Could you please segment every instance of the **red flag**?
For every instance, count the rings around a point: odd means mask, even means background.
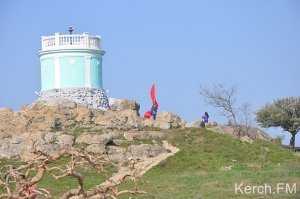
[[[150,94],[152,102],[157,108],[158,106],[158,104],[156,100],[156,92],[155,85],[154,83],[151,87]]]

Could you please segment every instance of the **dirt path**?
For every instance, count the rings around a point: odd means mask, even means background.
[[[173,155],[179,151],[179,149],[173,146],[166,141],[163,141],[163,145],[162,146],[167,150],[171,152],[167,153],[164,153],[157,156],[156,157],[152,157],[138,161],[135,165],[135,169],[134,173],[136,174],[136,177],[142,176],[144,174],[153,167],[158,164],[162,161]],[[119,171],[113,175],[113,176],[99,186],[108,186],[112,184],[117,184],[127,175],[129,175],[133,173],[133,171],[129,168],[125,167],[121,167]]]

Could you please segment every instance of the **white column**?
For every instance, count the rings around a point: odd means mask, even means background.
[[[60,56],[56,56],[54,57],[54,61],[55,69],[54,67],[55,73],[55,88],[60,88],[61,86],[60,72],[59,57]]]
[[[60,33],[55,33],[55,47],[58,48],[59,48],[60,44]]]
[[[82,33],[84,37],[85,45],[86,48],[89,48],[90,47],[89,42],[89,36],[87,32],[83,32],[85,33]]]
[[[85,79],[86,83],[85,81],[85,85],[87,88],[91,88],[92,87],[91,82],[91,56],[85,56]]]

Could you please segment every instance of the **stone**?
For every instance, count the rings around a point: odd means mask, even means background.
[[[140,108],[139,102],[138,104],[137,102],[133,100],[119,99],[113,98],[109,98],[109,102],[110,110],[116,111],[129,110],[134,110],[138,112]]]
[[[185,127],[190,128],[197,128],[201,127],[201,125],[202,121],[200,120],[195,120],[195,121],[187,123],[186,123]]]
[[[146,159],[144,158],[154,157],[163,153],[167,153],[166,149],[165,148],[161,146],[156,144],[154,145],[145,144],[142,144],[138,145],[133,145],[128,148],[128,152],[127,156],[131,156],[133,158]]]
[[[45,144],[44,135],[45,137],[46,132],[42,132],[39,131],[35,132],[28,132],[22,133],[19,135],[15,135],[17,136],[21,138],[22,138],[23,142],[31,142],[35,144],[36,145],[41,145]]]
[[[143,127],[154,127],[155,121],[156,120],[144,118],[142,120]]]
[[[81,134],[76,138],[75,143],[80,144],[84,143],[85,144],[99,144],[101,142],[101,138],[100,136],[102,135],[96,135],[87,133],[83,133]]]
[[[70,135],[62,134],[64,135],[61,135],[57,136],[57,143],[62,146],[72,146],[74,143],[74,136]]]
[[[125,161],[126,159],[126,149],[124,148],[113,146],[108,146],[107,149],[108,159],[116,163],[121,163]]]
[[[93,115],[92,116],[92,111],[90,109],[82,107],[78,107],[75,111],[76,116],[75,119],[76,122],[82,122],[84,124],[90,124],[91,120]]]
[[[102,144],[106,145],[111,142],[113,142],[113,135],[111,134],[97,134],[83,133],[79,135],[75,141],[75,143],[82,144],[80,143],[89,144]]]
[[[57,133],[49,132],[45,134],[44,139],[46,143],[50,143],[56,141]]]
[[[85,150],[90,153],[97,154],[104,154],[106,151],[106,146],[103,144],[92,144],[88,146],[87,146]]]
[[[209,126],[209,129],[214,131],[230,135],[231,136],[236,138],[240,138],[243,137],[244,141],[248,140],[248,142],[250,142],[249,139],[254,140],[260,139],[263,140],[270,141],[273,139],[268,134],[262,131],[255,127],[251,127],[247,130],[248,129],[244,126],[239,127],[242,131],[240,135],[242,136],[240,137],[238,136],[236,130],[237,127],[233,125],[230,126],[226,125],[218,125],[216,126]],[[247,137],[244,137],[245,135]]]
[[[19,136],[14,136],[10,139],[10,143],[13,144],[19,144],[23,142],[25,140]]]
[[[98,125],[108,128],[115,128],[124,130],[140,128],[142,125],[141,119],[138,114],[135,110],[122,110],[122,111],[115,112],[117,111],[107,111],[101,116],[95,118],[94,121],[95,124]]]
[[[166,123],[169,123],[171,127],[179,127],[180,121],[181,123],[181,118],[177,115],[173,113],[167,112],[162,112],[157,115],[156,123],[160,123],[162,125],[157,125],[159,126],[166,127],[167,126]]]
[[[9,160],[9,158],[17,156],[21,154],[22,149],[22,145],[19,143],[20,144],[15,144],[7,142],[1,146],[0,153],[0,157],[4,158],[8,158]]]

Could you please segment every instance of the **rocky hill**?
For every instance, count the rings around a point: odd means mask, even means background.
[[[23,159],[27,159],[31,157],[30,150],[33,145],[53,153],[61,147],[82,146],[89,152],[102,154],[106,153],[111,160],[119,163],[127,159],[130,151],[134,156],[147,158],[156,156],[163,153],[167,153],[167,151],[162,145],[162,143],[155,143],[155,138],[162,138],[166,132],[170,133],[172,128],[200,128],[200,121],[196,121],[189,123],[181,119],[178,115],[168,112],[162,112],[157,115],[157,121],[140,117],[139,110],[139,104],[132,100],[110,99],[110,104],[111,110],[105,111],[99,109],[95,109],[67,100],[58,99],[56,100],[39,100],[30,105],[23,106],[20,111],[15,112],[11,109],[5,108],[0,109],[0,158],[20,157]],[[267,134],[257,129],[251,129],[248,134],[244,134],[238,138],[249,142],[256,139],[272,140]],[[216,132],[225,133],[237,137],[234,131],[233,127],[219,125],[215,122],[211,122],[206,126]],[[143,144],[127,143],[136,139],[152,139],[154,143]]]
[[[186,122],[177,115],[169,112],[160,112],[155,120],[142,118],[139,113],[139,104],[131,100],[110,99],[110,111],[90,108],[81,104],[66,100],[40,100],[22,107],[20,111],[15,111],[5,108],[0,108],[0,168],[9,168],[8,165],[12,165],[42,161],[49,157],[59,157],[60,151],[72,151],[76,150],[95,158],[103,158],[110,164],[106,166],[109,170],[108,175],[102,176],[92,167],[79,167],[78,170],[85,179],[86,191],[98,187],[116,186],[120,181],[134,172],[135,177],[148,184],[139,188],[150,194],[162,198],[232,198],[237,196],[233,191],[235,182],[247,182],[251,185],[268,179],[270,184],[278,182],[282,179],[286,179],[290,183],[299,183],[299,158],[290,150],[285,149],[275,143],[267,142],[272,139],[266,134],[258,129],[252,128],[244,130],[233,126],[220,125],[212,121],[207,124],[205,128],[200,126],[201,121]],[[55,180],[46,173],[44,179],[38,182],[37,187],[49,191],[55,199],[61,196],[70,188],[74,188],[78,185],[70,186],[73,182],[71,178]],[[65,155],[57,164],[66,165]],[[121,185],[131,186],[129,181]],[[236,198],[245,198],[245,195],[240,195]],[[278,199],[287,195],[278,195]],[[132,191],[136,189],[133,183]],[[259,194],[252,197],[259,198]],[[13,159],[15,156],[18,160]]]

